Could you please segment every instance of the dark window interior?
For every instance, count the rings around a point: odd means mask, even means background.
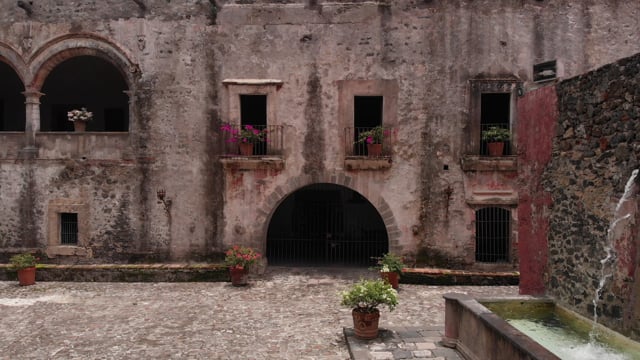
[[[371,128],[382,125],[383,101],[383,96],[354,96],[354,128]]]
[[[374,127],[382,125],[383,119],[383,96],[354,96],[354,126],[353,137],[354,145],[353,154],[358,156],[362,155],[364,156],[368,155],[368,149],[365,143],[357,143],[361,132],[368,131]]]
[[[241,119],[241,126],[250,125],[259,130],[267,129],[267,95],[240,95]],[[253,144],[253,155],[263,155],[267,154],[267,141]],[[268,140],[269,135],[267,135]]]
[[[24,87],[20,79],[14,69],[0,60],[0,131],[24,131],[26,118],[25,107],[25,98],[23,94]]]
[[[129,127],[128,106],[127,85],[121,73],[109,62],[100,58],[91,56],[80,56],[66,60],[54,68],[45,80],[42,90],[44,94],[41,98],[41,131],[72,131],[74,125],[67,120],[66,112],[75,108],[84,107],[93,113],[93,119],[87,123],[87,131],[112,131],[127,132]]]
[[[253,125],[263,127],[267,125],[267,95],[240,95],[241,119],[241,125]]]
[[[484,130],[492,126],[497,126],[509,129],[510,125],[510,93],[483,93],[481,96],[481,130]],[[488,153],[486,142],[481,140],[481,155],[487,155]],[[505,142],[505,154],[510,155],[510,142]]]
[[[78,213],[60,213],[60,234],[61,244],[66,245],[74,245],[78,243]]]

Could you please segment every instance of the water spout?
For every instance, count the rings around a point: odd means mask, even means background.
[[[607,242],[605,246],[606,256],[600,261],[601,265],[601,270],[599,283],[592,302],[594,307],[593,312],[594,329],[592,329],[590,335],[592,342],[595,338],[595,325],[598,320],[598,315],[597,310],[598,304],[605,286],[608,279],[612,277],[614,272],[614,267],[617,257],[617,255],[613,247],[614,245],[614,231],[620,222],[631,217],[630,213],[623,215],[620,214],[623,204],[630,199],[633,194],[634,184],[640,170],[635,168],[626,184],[623,195],[619,200],[617,204],[613,215],[613,219],[607,231]]]

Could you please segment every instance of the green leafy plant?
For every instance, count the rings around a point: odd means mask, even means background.
[[[347,290],[341,292],[341,305],[352,308],[358,311],[363,312],[372,313],[378,311],[378,307],[385,306],[392,312],[397,305],[398,301],[397,291],[392,288],[392,286],[380,279],[376,280],[367,280],[361,279],[359,282],[353,285]]]
[[[382,144],[384,137],[390,133],[384,130],[383,126],[377,126],[367,131],[359,132],[357,143],[370,144]]]
[[[400,273],[406,266],[403,261],[402,257],[391,253],[387,253],[380,257],[376,258],[377,260],[377,266],[374,268],[382,272],[393,272]]]
[[[242,269],[247,268],[261,258],[261,254],[251,248],[242,246],[235,245],[225,253],[225,262],[229,267],[238,269]]]
[[[499,127],[495,126],[492,126],[482,132],[482,140],[488,142],[502,142],[510,140],[511,133],[509,129]]]
[[[267,141],[267,129],[260,130],[256,128],[251,125],[244,125],[239,129],[235,127],[230,124],[225,124],[221,126],[221,130],[230,134],[230,136],[227,142],[238,143],[258,143],[262,142]]]
[[[39,259],[31,254],[29,253],[19,254],[15,255],[10,258],[10,264],[11,268],[16,270],[20,270],[28,268],[35,267]]]

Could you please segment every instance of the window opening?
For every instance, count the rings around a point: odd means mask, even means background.
[[[0,88],[0,131],[25,131],[26,112],[25,107],[25,96],[21,93],[25,90],[22,82],[12,67],[0,60],[0,77],[2,85]]]
[[[113,132],[121,131],[129,126],[126,121],[125,113],[124,109],[120,108],[105,108],[104,112],[105,126],[105,131]]]
[[[361,133],[368,131],[378,126],[381,126],[383,122],[383,96],[354,96],[354,155],[368,155],[366,143],[362,143],[358,142]]]
[[[240,95],[240,108],[241,126],[244,127],[249,125],[261,131],[267,129],[267,95]],[[253,152],[254,155],[263,155],[267,154],[267,142],[265,142],[254,143]],[[267,140],[268,142],[269,135],[267,133]]]
[[[476,261],[493,263],[509,261],[509,252],[511,216],[509,210],[492,207],[476,210],[476,248],[475,257]]]
[[[511,93],[483,93],[481,96],[481,136],[483,131],[491,127],[498,127],[508,129],[510,129],[510,111]],[[487,143],[481,139],[480,143],[481,143],[480,155],[488,155]],[[505,154],[510,156],[510,141],[505,141]]]
[[[126,92],[128,88],[125,80],[120,71],[111,63],[101,58],[93,56],[78,56],[66,60],[56,66],[48,75],[41,90],[45,94],[41,99],[40,111],[41,131],[73,131],[73,123],[69,122],[66,114],[69,110],[78,109],[84,107],[93,114],[93,119],[87,123],[87,131],[97,132],[104,131],[111,131],[126,132],[129,128],[129,99]],[[114,108],[119,110],[116,121],[112,121],[111,117],[115,115]]]
[[[60,239],[62,245],[78,245],[78,218],[77,213],[60,213]]]
[[[541,82],[557,78],[557,67],[556,60],[552,60],[544,63],[535,64],[533,68],[533,75],[534,82]]]

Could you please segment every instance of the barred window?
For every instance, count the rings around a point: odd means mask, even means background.
[[[510,210],[494,207],[490,207],[477,210],[475,219],[476,227],[476,246],[475,259],[479,262],[488,262],[493,263],[509,261],[509,247],[510,241],[511,219]]]
[[[78,245],[78,213],[60,213],[60,241],[62,245]]]

